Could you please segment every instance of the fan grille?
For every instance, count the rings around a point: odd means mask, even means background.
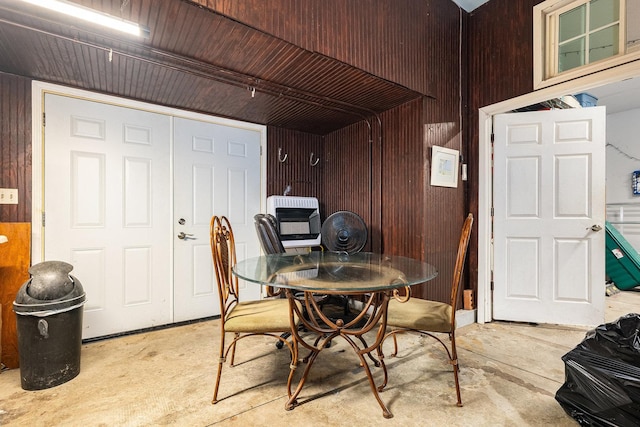
[[[362,250],[367,241],[368,234],[366,225],[361,217],[353,212],[347,211],[339,211],[330,215],[323,223],[321,233],[323,245],[330,251],[337,252],[346,252],[350,254],[356,253]]]

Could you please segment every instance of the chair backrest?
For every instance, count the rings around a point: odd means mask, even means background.
[[[455,313],[457,308],[462,281],[461,279],[464,268],[466,256],[471,234],[474,217],[473,216],[470,212],[464,221],[460,237],[452,282],[451,303],[453,311],[452,316],[453,322],[452,327],[455,328]]]
[[[210,243],[211,247],[213,264],[217,282],[221,311],[221,318],[224,319],[226,314],[238,301],[238,294],[239,290],[237,277],[233,275],[232,270],[236,263],[236,255],[235,244],[232,227],[229,221],[226,217],[212,216],[210,223]]]
[[[285,249],[282,243],[279,235],[277,229],[276,221],[273,215],[260,213],[253,216],[257,234],[262,248],[265,254],[270,254],[285,253]]]

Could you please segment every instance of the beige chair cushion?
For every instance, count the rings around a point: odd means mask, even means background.
[[[392,298],[389,303],[387,322],[388,326],[396,328],[402,328],[447,333],[451,331],[451,322],[452,308],[449,304],[415,298],[411,298],[408,302],[402,303]]]
[[[227,316],[225,323],[225,330],[228,332],[251,333],[272,332],[283,332],[290,331],[291,327],[289,319],[289,303],[287,299],[280,298],[257,301],[242,302],[235,306]]]

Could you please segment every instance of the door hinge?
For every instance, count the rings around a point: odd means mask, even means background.
[[[494,143],[495,139],[495,134],[493,133],[491,133],[490,140],[492,144]]]
[[[46,114],[44,111],[42,114],[42,123],[43,127],[46,126]]]
[[[42,225],[44,228],[45,224],[45,212],[42,212]]]
[[[493,291],[494,291],[494,283],[493,279],[490,283],[490,290]]]

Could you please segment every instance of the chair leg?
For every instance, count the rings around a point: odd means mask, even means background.
[[[216,404],[218,401],[217,397],[218,393],[221,376],[222,371],[225,360],[224,356],[225,340],[225,334],[223,330],[221,333],[220,350],[217,374],[212,401],[212,404]]]
[[[344,308],[343,306],[344,315],[346,316],[350,313],[350,309],[349,302],[350,304],[349,297],[344,297]]]
[[[277,349],[282,349],[284,346],[284,342],[279,340],[275,343]],[[292,333],[288,332],[284,332],[286,333],[282,333],[280,336],[282,339],[286,339],[290,337]]]
[[[451,364],[453,365],[454,377],[457,399],[457,406],[462,407],[463,405],[461,398],[461,394],[459,382],[459,369],[455,339],[455,332],[450,332],[451,348],[452,346],[451,353]]]
[[[461,395],[459,380],[459,369],[455,339],[455,332],[448,333],[451,344],[451,351],[447,346],[445,342],[438,337],[426,331],[412,330],[395,330],[386,334],[381,344],[390,336],[392,336],[394,341],[394,350],[391,354],[392,357],[396,356],[398,351],[397,334],[402,332],[411,331],[417,332],[431,337],[438,341],[445,351],[453,368],[455,386],[456,388],[457,402],[457,406],[462,407],[463,405]]]
[[[234,366],[235,353],[237,340],[240,335],[239,333],[235,333],[234,338],[234,340],[231,345],[231,351],[230,366]]]

